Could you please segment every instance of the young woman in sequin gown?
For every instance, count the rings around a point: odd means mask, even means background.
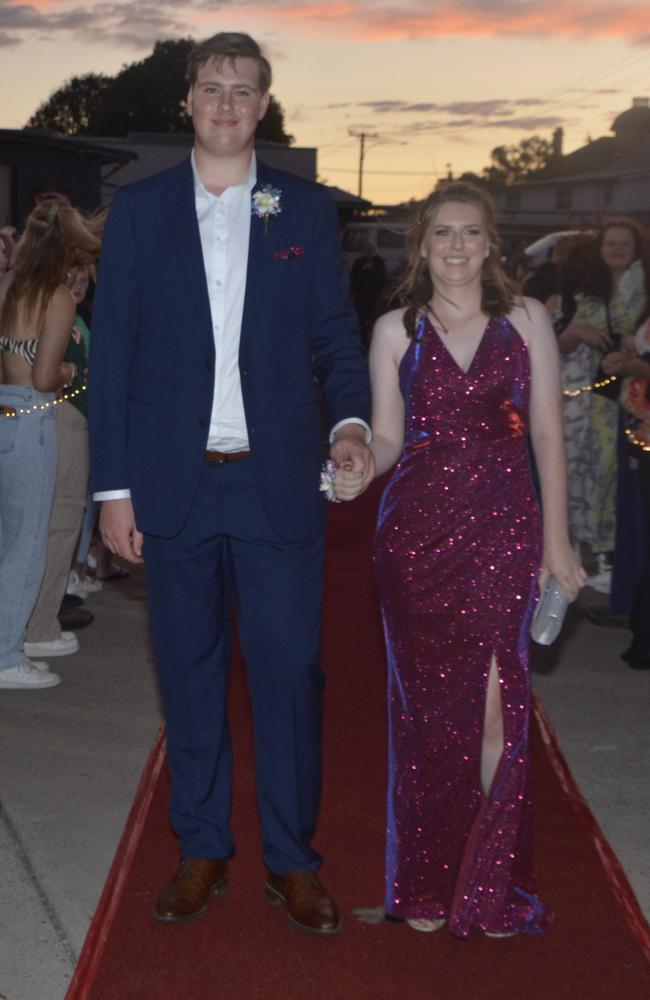
[[[545,930],[551,918],[532,891],[530,809],[527,782],[530,679],[528,664],[529,630],[538,588],[552,572],[573,600],[585,579],[568,540],[566,484],[559,363],[555,337],[544,307],[535,300],[516,300],[501,272],[491,204],[482,190],[458,183],[430,195],[418,225],[404,294],[409,307],[385,314],[376,324],[371,350],[373,389],[373,447],[379,475],[398,462],[382,498],[375,543],[375,561],[388,654],[389,774],[385,912],[424,932],[447,925],[453,934],[464,939],[476,931],[498,936]],[[527,440],[530,432],[541,484],[543,524],[531,478]],[[340,469],[336,487],[342,499],[352,499],[360,489],[353,474]]]

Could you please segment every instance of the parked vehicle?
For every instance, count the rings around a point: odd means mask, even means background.
[[[362,254],[366,243],[371,240],[376,246],[378,253],[384,259],[388,276],[391,277],[402,263],[403,256],[407,246],[409,226],[405,223],[393,223],[372,221],[350,223],[344,227],[341,244],[343,258],[347,271],[351,270],[354,260]]]
[[[572,236],[579,235],[582,230],[573,229],[571,230],[557,231],[544,235],[525,247],[523,252],[530,258],[534,267],[538,267],[550,258],[550,254],[553,248],[561,241]]]

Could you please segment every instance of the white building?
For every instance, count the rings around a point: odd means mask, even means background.
[[[650,224],[650,99],[635,97],[632,107],[618,116],[612,124],[613,135],[597,139],[566,156],[561,155],[561,136],[556,144],[557,154],[543,174],[529,180],[493,190],[499,226],[507,235],[533,237],[554,230],[596,225],[607,217],[621,215],[628,216],[645,225]]]

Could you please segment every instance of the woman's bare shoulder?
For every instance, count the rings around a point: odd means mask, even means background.
[[[382,354],[389,353],[399,360],[407,348],[409,341],[404,324],[405,307],[382,314],[376,322],[373,330],[372,341],[373,350],[381,350]]]
[[[515,303],[508,315],[509,321],[525,342],[529,344],[534,337],[539,335],[540,330],[548,331],[551,325],[549,315],[544,304],[537,300],[529,297],[520,297]]]
[[[48,303],[47,313],[68,315],[72,309],[73,317],[76,311],[75,301],[71,291],[66,285],[62,284],[57,286]]]

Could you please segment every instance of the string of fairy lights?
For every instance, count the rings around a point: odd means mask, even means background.
[[[640,448],[643,452],[650,452],[650,442],[645,439],[637,437],[631,429],[627,428],[625,430],[625,434],[629,442],[633,445]]]
[[[569,398],[575,398],[586,392],[598,390],[602,389],[617,381],[618,376],[612,375],[604,379],[597,381],[592,384],[582,386],[571,389],[564,389],[563,394]]]
[[[83,383],[82,385],[71,391],[59,395],[53,400],[37,403],[27,407],[0,406],[0,415],[11,418],[21,415],[31,414],[40,411],[44,411],[62,403],[74,399],[87,390],[87,383]]]
[[[53,400],[35,404],[29,407],[10,407],[4,406],[0,407],[0,415],[10,418],[46,410],[67,401],[74,399],[87,390],[87,382],[74,390],[60,395]],[[617,376],[613,375],[604,380],[573,389],[563,389],[564,395],[570,398],[574,398],[586,392],[602,388],[617,380]],[[644,439],[637,437],[632,430],[626,428],[625,433],[630,443],[646,452],[650,452],[650,443]]]

